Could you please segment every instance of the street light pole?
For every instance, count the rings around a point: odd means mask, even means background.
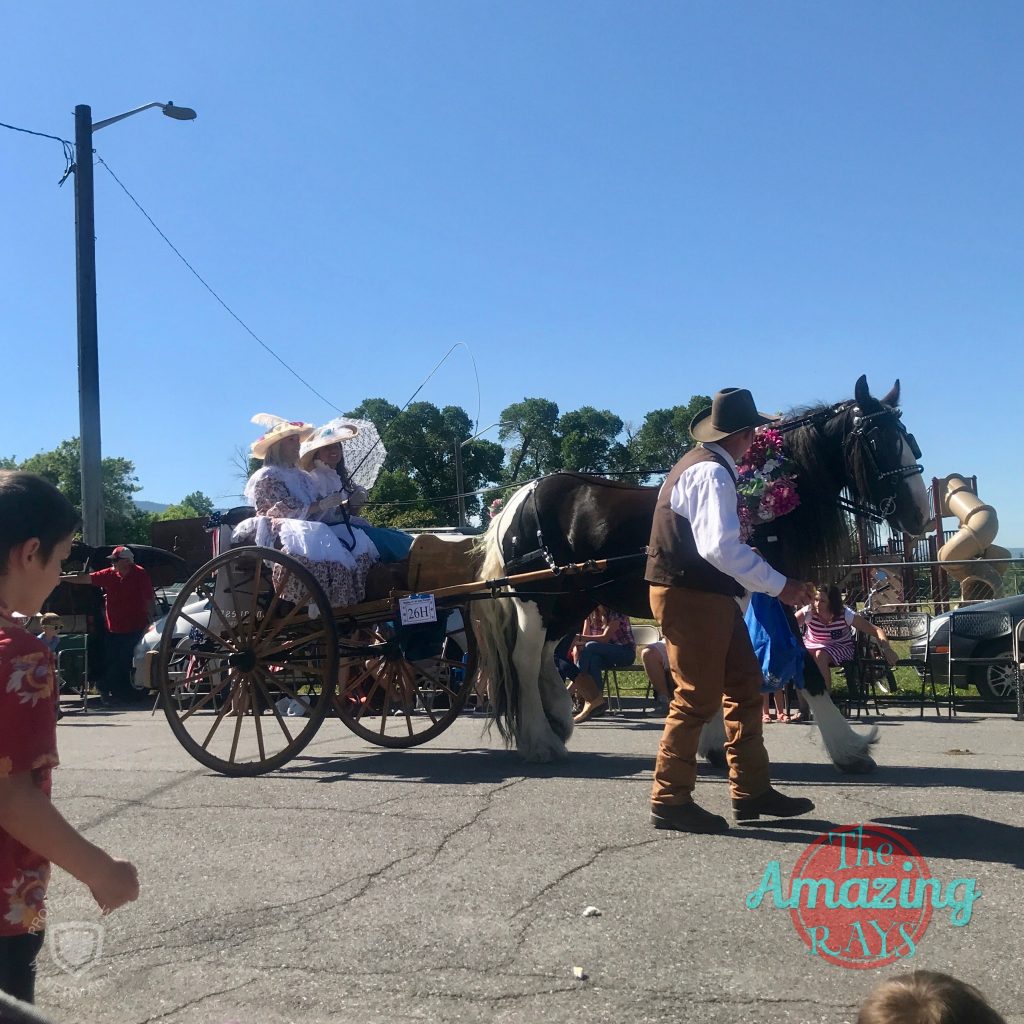
[[[91,107],[79,104],[75,109],[75,221],[80,433],[80,462],[83,541],[88,545],[97,546],[104,542],[97,321],[94,210]]]
[[[104,538],[99,382],[92,143],[94,131],[147,109],[159,106],[164,114],[178,120],[193,120],[196,111],[169,103],[153,102],[93,124],[90,105],[75,106],[75,186],[74,190],[76,265],[78,364],[80,427],[80,463],[83,541],[90,546],[103,545]]]

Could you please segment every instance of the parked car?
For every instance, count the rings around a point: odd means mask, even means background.
[[[1009,701],[1017,699],[1014,673],[1011,664],[963,666],[957,673],[954,680],[957,687],[976,686],[981,696],[992,700]],[[940,692],[948,686],[949,612],[932,618],[928,646],[931,656],[931,665],[936,685]],[[1011,652],[1013,639],[1009,636],[998,639],[978,641],[972,638],[956,635],[954,657],[998,657]],[[1024,595],[1015,595],[971,605],[962,610],[982,612],[1009,612],[1014,623],[1024,618]],[[925,643],[918,640],[910,649],[911,657],[925,659]]]
[[[142,690],[156,689],[158,685],[155,675],[156,658],[148,656],[158,648],[167,625],[168,614],[152,623],[137,645],[133,654],[134,682],[135,687]],[[208,628],[211,615],[208,600],[203,597],[186,605],[182,610],[201,625]],[[173,626],[173,636],[178,639],[183,653],[191,646],[190,633],[194,625],[180,615]]]

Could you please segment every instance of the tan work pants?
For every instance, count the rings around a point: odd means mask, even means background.
[[[761,684],[762,674],[737,602],[732,597],[682,588],[651,585],[650,596],[652,609],[661,626],[675,689],[656,761],[652,804],[683,804],[691,801],[696,779],[697,748],[701,728],[722,706],[724,710],[727,755],[731,793],[734,798],[758,796],[770,787],[769,762],[763,739]]]

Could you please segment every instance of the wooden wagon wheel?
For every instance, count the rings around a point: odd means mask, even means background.
[[[344,620],[340,623],[339,658],[339,683],[334,705],[345,726],[361,737],[377,745],[394,748],[414,747],[439,735],[453,723],[465,704],[476,669],[476,645],[466,607],[439,608],[437,624],[404,627],[389,621],[345,630]]]
[[[157,670],[163,708],[172,730],[185,749],[199,762],[228,776],[258,775],[278,768],[298,754],[313,738],[332,706],[337,678],[337,629],[327,597],[310,573],[290,556],[267,548],[243,547],[224,552],[199,569],[182,588],[168,615],[159,650]]]

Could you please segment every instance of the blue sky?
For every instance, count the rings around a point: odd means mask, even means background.
[[[860,372],[881,392],[901,377],[906,421],[923,446],[926,475],[977,474],[982,497],[1000,512],[1000,542],[1024,546],[1024,504],[1020,490],[1022,282],[1024,10],[1018,3],[578,3],[542,2],[184,3],[165,9],[132,3],[7,5],[0,120],[72,138],[74,104],[89,103],[97,120],[156,99],[197,109],[198,121],[178,124],[151,110],[97,133],[95,148],[177,246],[239,315],[341,409],[374,395],[402,404],[454,342],[470,345],[480,374],[480,427],[523,396],[552,397],[564,410],[592,403],[639,424],[645,412],[728,386],[749,386],[766,409],[848,397]],[[247,421],[258,410],[319,422],[335,414],[260,349],[191,276],[99,165],[95,170],[103,447],[135,461],[144,499],[173,502],[196,487],[222,500],[239,490],[231,454],[258,433]],[[58,144],[0,130],[5,205],[0,264],[5,300],[0,326],[7,377],[2,453],[24,457],[78,433],[72,187],[55,188],[64,164]],[[419,396],[478,414],[474,367],[460,348]]]

